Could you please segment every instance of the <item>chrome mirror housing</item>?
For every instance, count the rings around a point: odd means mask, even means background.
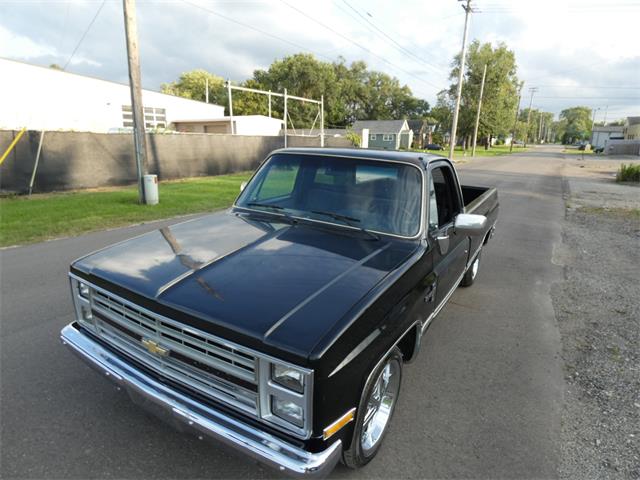
[[[465,235],[470,235],[470,236],[483,234],[486,227],[487,219],[485,216],[472,214],[458,214],[455,220],[454,227],[455,233]]]

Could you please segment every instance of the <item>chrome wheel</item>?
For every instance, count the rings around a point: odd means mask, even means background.
[[[400,365],[397,359],[391,358],[386,363],[374,384],[366,404],[366,411],[361,432],[360,443],[362,454],[366,457],[376,450],[378,445],[381,440],[390,420],[398,395],[400,383]]]

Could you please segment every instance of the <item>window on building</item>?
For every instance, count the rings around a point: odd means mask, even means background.
[[[394,134],[384,134],[383,137],[383,141],[393,141],[394,139]]]
[[[162,108],[144,107],[144,112],[145,128],[149,129],[154,128],[166,128],[167,123],[166,120],[166,109]],[[133,127],[133,116],[132,107],[129,105],[122,105],[123,125],[125,127]]]
[[[376,140],[377,136],[376,134],[370,134],[369,139],[372,140]]]

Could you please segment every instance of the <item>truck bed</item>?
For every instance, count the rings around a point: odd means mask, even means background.
[[[496,188],[490,187],[484,187],[461,185],[462,196],[465,209],[465,213],[483,215],[490,217],[498,212],[494,212],[498,206],[498,197]]]

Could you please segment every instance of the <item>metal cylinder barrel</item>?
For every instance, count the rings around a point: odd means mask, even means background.
[[[145,204],[150,205],[155,205],[159,203],[158,183],[157,176],[153,174],[143,175],[145,201]]]

